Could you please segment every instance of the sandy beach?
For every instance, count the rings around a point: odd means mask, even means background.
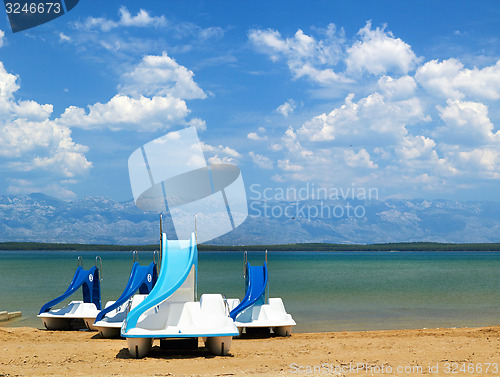
[[[164,376],[185,375],[220,376],[259,375],[272,376],[276,375],[393,376],[448,376],[452,375],[473,376],[498,376],[500,359],[500,326],[479,328],[433,329],[322,333],[299,333],[287,338],[274,337],[263,339],[234,339],[229,356],[212,356],[204,348],[194,351],[175,352],[159,350],[159,340],[148,357],[136,360],[129,357],[124,339],[103,339],[95,332],[82,331],[64,332],[49,331],[32,328],[0,328],[0,376]]]

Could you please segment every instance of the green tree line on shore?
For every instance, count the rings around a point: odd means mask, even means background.
[[[327,252],[332,251],[500,251],[500,243],[449,243],[427,242],[410,242],[406,243],[394,243],[372,244],[363,245],[359,244],[304,243],[269,245],[244,245],[230,246],[208,245],[201,244],[197,246],[199,251],[219,251],[223,252],[232,251],[309,251],[313,252],[318,251],[323,251]],[[51,243],[21,242],[0,242],[0,250],[30,250],[46,251],[50,250],[87,251],[129,251],[133,250],[142,251],[151,251],[159,249],[159,244],[155,245],[123,245],[89,244]]]

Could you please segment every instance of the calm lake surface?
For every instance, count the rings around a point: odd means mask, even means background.
[[[498,325],[500,321],[500,252],[274,252],[268,254],[269,290],[271,297],[281,297],[287,310],[297,322],[295,332],[453,327]],[[32,326],[41,328],[41,321],[36,316],[41,306],[66,291],[77,266],[77,257],[82,256],[86,270],[95,264],[95,257],[100,256],[103,262],[102,301],[115,300],[125,287],[132,265],[132,252],[16,251],[0,251],[0,310],[24,312],[21,319],[0,324],[4,326]],[[244,297],[243,252],[199,252],[198,296],[204,293],[222,293],[228,298]],[[264,253],[248,253],[252,265],[264,263]],[[140,263],[146,265],[152,261],[153,253],[139,252]],[[72,300],[82,300],[79,292],[72,296]]]

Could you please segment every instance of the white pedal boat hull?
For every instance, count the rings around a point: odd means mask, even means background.
[[[290,336],[292,332],[292,327],[296,325],[296,324],[291,315],[287,313],[281,298],[270,298],[267,304],[259,305],[254,305],[240,313],[236,317],[234,323],[239,330],[240,334],[244,328],[271,328],[275,334],[281,336]],[[239,304],[239,299],[227,299],[230,310]]]
[[[58,309],[53,309],[48,312],[37,315],[38,318],[41,318],[44,325],[48,330],[63,330],[69,328],[72,320],[83,320],[88,329],[92,330],[96,330],[93,324],[99,311],[93,303],[85,303],[82,301],[71,301],[69,304],[62,308]]]
[[[142,315],[136,327],[125,332],[125,323],[122,329],[122,336],[127,337],[127,344],[131,355],[137,358],[143,357],[151,350],[153,339],[174,338],[202,338],[210,352],[216,355],[224,355],[229,352],[232,337],[239,334],[237,327],[227,314],[222,295],[202,295],[200,302],[172,302],[168,300],[149,310]]]

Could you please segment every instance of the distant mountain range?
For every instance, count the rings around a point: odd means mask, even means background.
[[[243,224],[235,230],[208,243],[216,245],[276,244],[321,242],[336,243],[362,243],[417,242],[423,241],[465,243],[500,242],[500,203],[483,201],[465,202],[442,200],[376,200],[366,201],[338,199],[321,201],[311,200],[298,202],[277,201],[273,202],[249,201],[249,216]],[[42,194],[31,194],[26,196],[8,195],[0,196],[0,241],[57,242],[132,245],[157,243],[159,238],[159,214],[139,210],[132,201],[118,202],[102,197],[93,197],[67,202]]]

